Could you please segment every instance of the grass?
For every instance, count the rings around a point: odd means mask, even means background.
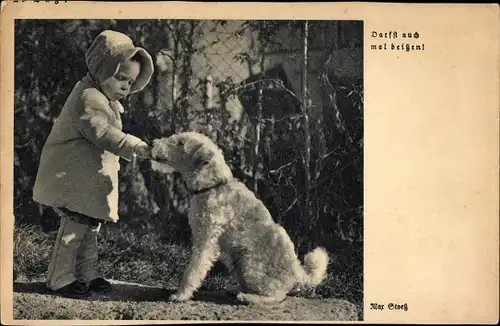
[[[52,236],[42,232],[41,227],[30,225],[16,225],[14,231],[14,257],[13,255],[14,277],[14,281],[24,281],[39,277],[46,272],[52,249],[52,246],[55,239],[55,235]]]
[[[97,268],[105,277],[122,281],[169,288],[176,288],[181,280],[182,273],[189,259],[190,251],[187,246],[173,243],[161,237],[158,230],[144,231],[137,231],[124,224],[118,225],[103,226],[99,239],[99,260]],[[16,225],[14,232],[14,281],[23,282],[44,279],[56,235],[55,232],[45,234],[38,226],[22,225]],[[348,265],[348,259],[341,260],[337,257],[331,257],[327,278],[316,290],[316,294],[326,298],[335,298],[348,300],[356,305],[361,314],[363,310],[362,281],[362,275],[356,274],[355,270]],[[221,264],[216,264],[202,285],[203,290],[221,290],[232,281]]]

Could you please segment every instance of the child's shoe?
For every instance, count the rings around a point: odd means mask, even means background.
[[[111,283],[101,277],[100,277],[90,281],[89,286],[90,291],[99,292],[107,292],[111,290]]]
[[[50,292],[61,295],[65,297],[72,298],[85,298],[89,297],[91,293],[90,294],[89,287],[84,283],[82,283],[78,281],[74,281],[74,282],[67,285],[57,290],[53,290],[49,289]]]

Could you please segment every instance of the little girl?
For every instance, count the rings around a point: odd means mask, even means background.
[[[61,221],[48,270],[47,283],[48,290],[70,297],[87,297],[91,291],[109,291],[112,285],[97,272],[94,265],[98,258],[97,236],[102,222],[118,222],[118,186],[119,156],[131,162],[135,155],[146,159],[150,157],[150,147],[140,139],[122,131],[121,114],[124,110],[119,100],[130,94],[143,90],[153,75],[153,60],[144,48],[136,47],[128,36],[114,31],[106,30],[98,35],[84,56],[88,70],[87,75],[75,85],[54,125],[42,150],[39,167],[33,191],[33,199],[41,204],[53,207],[60,217]]]

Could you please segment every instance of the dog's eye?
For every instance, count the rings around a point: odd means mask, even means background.
[[[179,139],[178,142],[179,147],[180,146],[184,146],[184,142],[185,144],[184,139]]]

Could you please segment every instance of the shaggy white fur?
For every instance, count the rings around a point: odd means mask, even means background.
[[[263,304],[283,301],[290,291],[299,288],[313,288],[322,282],[325,277],[329,257],[323,248],[317,248],[305,256],[303,267],[296,255],[294,245],[283,227],[275,223],[266,207],[244,184],[233,177],[221,150],[207,136],[194,132],[182,132],[170,137],[154,140],[152,148],[153,168],[160,171],[174,168],[181,173],[193,195],[190,202],[189,221],[192,232],[192,251],[189,263],[185,270],[179,289],[170,299],[174,301],[187,301],[200,286],[214,262],[220,259],[239,281],[238,298],[247,303]]]

